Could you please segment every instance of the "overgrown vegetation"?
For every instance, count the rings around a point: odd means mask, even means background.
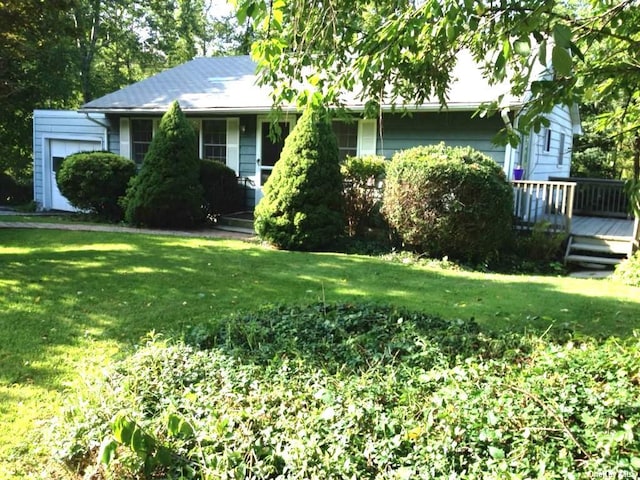
[[[344,232],[345,224],[343,207],[342,184],[336,139],[325,113],[308,108],[299,119],[290,135],[286,138],[283,151],[270,176],[263,188],[264,196],[255,208],[255,228],[260,238],[278,247],[293,250],[318,250],[333,244]]]
[[[119,221],[123,219],[124,213],[120,202],[126,193],[128,184],[137,172],[134,162],[118,155],[108,152],[80,152],[66,157],[62,163],[56,179],[61,192],[75,208],[91,212],[108,221]]]
[[[139,173],[132,181],[125,200],[127,222],[134,225],[165,228],[190,228],[199,224],[202,220],[203,191],[200,182],[200,169],[195,132],[191,125],[184,115],[178,103],[174,102],[162,118],[158,130],[154,136]]]
[[[640,287],[640,250],[637,250],[633,256],[616,266],[613,276],[614,279],[629,285]]]
[[[492,159],[470,148],[449,147],[442,143],[438,145],[413,148],[397,153],[387,168],[383,212],[391,225],[407,247],[437,257],[447,256],[456,259],[478,261],[484,261],[493,257],[510,241],[512,234],[512,218],[513,192],[502,170]]]
[[[640,341],[635,337],[623,342],[576,339],[568,331],[549,335],[498,333],[485,330],[473,321],[452,321],[399,308],[348,304],[317,304],[306,307],[276,307],[238,318],[222,319],[187,332],[186,343],[152,338],[132,356],[117,365],[91,395],[72,405],[57,429],[58,454],[75,470],[95,478],[106,478],[106,470],[122,478],[156,477],[189,478],[358,478],[381,479],[438,478],[501,479],[505,472],[516,478],[593,478],[610,475],[635,475],[640,469],[640,442],[633,431],[640,419],[637,385],[640,380]]]
[[[345,206],[345,212],[347,224],[347,232],[349,236],[364,238],[373,230],[388,229],[380,212],[383,195],[383,184],[385,176],[386,164],[384,157],[374,156],[366,156],[364,157],[348,157],[341,163],[341,173],[343,177],[343,182]]]

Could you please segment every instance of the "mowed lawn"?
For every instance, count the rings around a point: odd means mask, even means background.
[[[0,478],[66,478],[63,470],[52,461],[47,436],[52,427],[50,420],[78,390],[112,360],[128,353],[150,331],[170,336],[213,317],[233,315],[268,304],[324,302],[363,302],[402,305],[451,319],[473,317],[488,329],[539,330],[571,328],[578,335],[627,337],[640,326],[640,290],[604,280],[500,275],[455,271],[353,255],[277,251],[252,243],[230,240],[127,234],[41,230],[0,229],[0,472]]]

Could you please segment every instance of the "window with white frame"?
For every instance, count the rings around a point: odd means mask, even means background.
[[[227,163],[227,119],[219,119],[214,120],[202,120],[202,159],[216,161],[225,164]]]
[[[153,136],[153,119],[131,119],[131,153],[132,159],[138,165],[142,163],[151,143]]]
[[[336,136],[339,153],[339,160],[342,161],[348,156],[355,157],[358,153],[358,122],[352,122],[348,123],[343,121],[336,121],[338,120],[332,122],[333,130]]]

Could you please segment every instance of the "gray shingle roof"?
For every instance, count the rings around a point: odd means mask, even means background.
[[[184,112],[240,112],[255,113],[269,111],[272,105],[269,88],[256,85],[256,65],[249,56],[236,56],[232,57],[207,57],[197,58],[179,66],[172,68],[83,105],[81,111],[125,113],[165,112],[173,101],[177,100]],[[501,94],[507,93],[508,89],[505,85],[490,86],[482,76],[481,72],[468,55],[462,53],[453,74],[456,80],[450,87],[448,105],[449,109],[474,109],[482,103],[494,100]],[[425,103],[421,108],[429,110],[441,108],[437,101]],[[346,102],[355,109],[362,106],[359,102]],[[517,104],[517,100],[509,99],[508,104]]]

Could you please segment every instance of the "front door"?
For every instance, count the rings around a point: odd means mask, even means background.
[[[257,166],[256,177],[256,189],[255,200],[256,206],[263,195],[262,188],[271,174],[276,163],[280,158],[281,153],[284,146],[284,141],[291,131],[294,125],[294,119],[277,122],[281,133],[277,139],[270,138],[270,133],[271,121],[267,118],[258,118],[257,133],[257,155],[256,162]]]
[[[63,160],[71,154],[83,151],[88,151],[99,150],[103,147],[100,141],[63,140],[56,139],[50,139],[49,184],[50,200],[48,208],[56,210],[71,211],[76,210],[61,193],[58,186],[56,177]]]

